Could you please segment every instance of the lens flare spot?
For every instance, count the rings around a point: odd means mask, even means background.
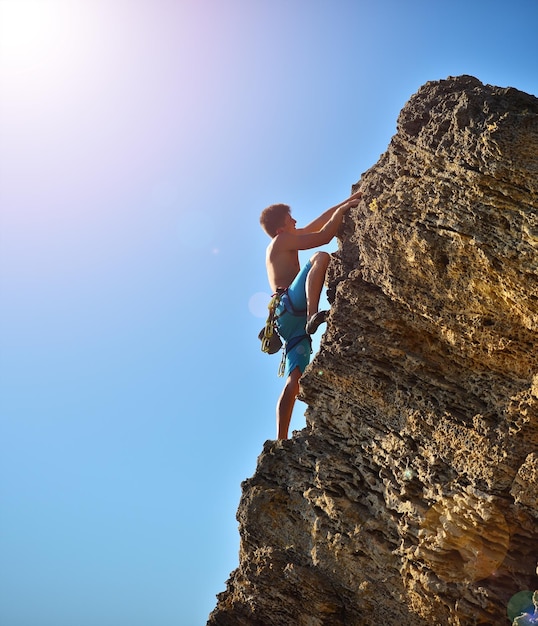
[[[538,598],[538,591],[533,592],[528,590],[517,592],[509,601],[507,607],[507,612],[508,618],[519,626],[523,626],[525,624],[538,624],[538,616],[537,612]]]
[[[251,314],[256,317],[261,318],[267,318],[269,312],[268,309],[268,305],[271,298],[269,294],[262,292],[257,292],[251,296],[248,302],[248,307]]]

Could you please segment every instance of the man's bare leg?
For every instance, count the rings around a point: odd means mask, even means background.
[[[320,297],[325,281],[326,273],[330,259],[330,255],[325,252],[318,252],[310,258],[312,266],[308,273],[306,281],[307,315],[308,319],[318,311]]]
[[[288,431],[291,420],[294,404],[299,391],[299,382],[301,375],[301,370],[297,367],[289,374],[285,386],[278,401],[276,413],[277,421],[277,435],[278,439],[288,439]]]
[[[330,255],[325,252],[318,252],[310,259],[312,266],[307,276],[305,290],[306,288],[307,310],[307,318],[306,331],[310,334],[314,334],[320,324],[324,322],[326,317],[326,312],[318,312],[320,296],[325,282],[326,273],[330,259]]]

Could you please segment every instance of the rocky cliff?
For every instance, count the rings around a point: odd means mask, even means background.
[[[346,217],[340,248],[330,270],[329,294],[333,306],[320,350],[302,380],[302,397],[307,404],[307,427],[286,442],[266,442],[253,477],[244,482],[238,517],[241,540],[239,562],[207,623],[212,626],[505,625],[525,609],[516,600],[538,588],[538,353],[536,346],[538,323],[538,99],[512,88],[491,87],[467,75],[425,84],[400,111],[396,134],[381,159],[356,183],[365,191],[361,204]]]

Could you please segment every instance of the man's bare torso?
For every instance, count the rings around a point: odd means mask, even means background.
[[[285,289],[289,287],[299,272],[300,268],[298,254],[298,250],[287,249],[282,245],[283,241],[280,235],[277,235],[268,246],[266,254],[266,265],[269,283],[273,291],[280,289]]]

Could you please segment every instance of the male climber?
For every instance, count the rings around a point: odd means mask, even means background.
[[[345,212],[359,203],[362,193],[358,191],[345,201],[329,209],[304,228],[297,229],[289,205],[277,204],[265,208],[260,217],[261,226],[271,239],[266,251],[266,265],[269,283],[274,293],[280,293],[280,300],[276,310],[276,327],[285,344],[286,360],[286,382],[277,404],[276,414],[278,439],[287,439],[293,409],[299,390],[299,380],[310,360],[311,346],[311,335],[316,332],[320,324],[326,321],[327,311],[318,311],[319,302],[330,258],[328,253],[319,251],[314,254],[301,270],[298,251],[310,249],[327,244],[337,234]]]

